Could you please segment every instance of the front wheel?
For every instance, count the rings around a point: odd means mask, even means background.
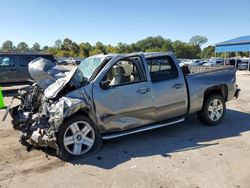
[[[209,96],[204,102],[202,110],[198,113],[199,118],[204,124],[212,126],[217,125],[223,120],[226,108],[226,105],[224,100],[222,96],[218,94],[214,94],[214,95]]]
[[[65,160],[69,160],[83,157],[97,150],[101,144],[102,141],[100,133],[98,128],[97,127],[88,117],[84,116],[73,116],[67,120],[62,124],[58,133],[58,143],[60,151],[60,157]]]

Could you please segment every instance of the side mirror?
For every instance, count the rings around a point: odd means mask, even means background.
[[[100,86],[102,89],[108,89],[111,82],[110,80],[105,80],[107,81],[101,81]]]

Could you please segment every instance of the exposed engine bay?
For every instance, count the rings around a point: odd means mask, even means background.
[[[33,86],[19,90],[18,95],[13,99],[19,99],[21,103],[17,106],[10,109],[10,114],[12,117],[12,123],[14,128],[21,131],[20,141],[25,144],[37,145],[42,146],[50,146],[57,149],[55,139],[56,141],[55,133],[52,129],[48,124],[48,118],[46,115],[47,113],[45,109],[48,104],[45,100],[43,93],[43,89],[36,84],[31,85]]]

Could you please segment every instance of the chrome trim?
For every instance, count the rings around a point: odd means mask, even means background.
[[[186,119],[184,118],[182,118],[171,122],[160,124],[155,124],[148,126],[140,128],[138,128],[135,130],[130,130],[123,132],[113,133],[109,135],[106,135],[102,136],[102,139],[106,140],[115,138],[128,135],[141,132],[154,129],[159,128],[170,125],[182,122]]]

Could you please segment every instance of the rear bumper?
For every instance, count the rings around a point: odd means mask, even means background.
[[[234,98],[238,98],[239,94],[241,90],[241,89],[238,88],[238,84],[236,87],[235,95],[234,93]]]

